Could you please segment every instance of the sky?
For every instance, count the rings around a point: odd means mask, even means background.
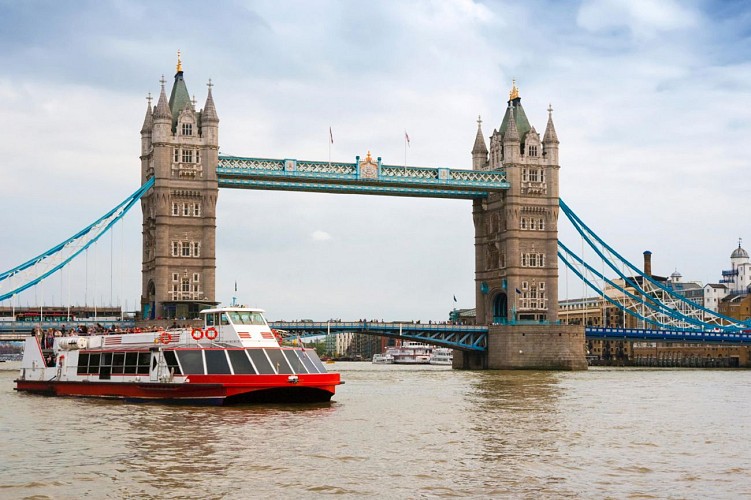
[[[202,108],[209,78],[220,121],[220,154],[326,161],[329,154],[329,126],[334,136],[330,159],[350,162],[370,151],[389,165],[405,162],[404,131],[410,135],[407,164],[469,169],[479,114],[486,139],[500,124],[514,78],[527,116],[539,132],[544,131],[549,103],[560,142],[561,197],[593,230],[627,259],[641,266],[643,251],[652,250],[653,273],[666,276],[677,270],[685,280],[717,283],[741,237],[751,247],[748,149],[751,118],[751,7],[744,1],[552,0],[474,2],[467,0],[391,2],[278,1],[26,1],[0,0],[0,257],[0,271],[8,270],[64,240],[101,216],[139,187],[140,177],[140,133],[148,93],[157,96],[162,75],[171,83],[179,48],[187,87]],[[271,319],[325,319],[444,320],[452,307],[474,307],[474,235],[470,201],[220,189],[217,211],[217,300],[263,307]],[[64,271],[15,298],[15,305],[120,305],[134,311],[140,299],[141,213],[137,205],[115,229]],[[592,295],[560,266],[561,298]],[[562,222],[559,238],[574,249],[582,243]]]

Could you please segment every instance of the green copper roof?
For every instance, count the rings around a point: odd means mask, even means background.
[[[169,101],[169,105],[172,116],[172,127],[174,132],[176,126],[178,114],[185,108],[186,104],[190,104],[191,100],[184,80],[182,71],[178,71],[175,75],[175,80],[172,89]]]
[[[522,144],[525,140],[526,135],[531,129],[531,127],[521,104],[521,98],[518,97],[510,101],[509,101],[513,107],[516,126]],[[509,124],[508,123],[510,112],[508,107],[505,112],[499,132],[504,135]]]

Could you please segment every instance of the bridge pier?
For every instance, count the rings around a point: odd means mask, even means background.
[[[493,325],[489,327],[487,353],[463,352],[454,358],[453,368],[474,370],[489,369],[507,370],[512,369],[557,370],[587,370],[584,327],[577,325],[563,325],[531,324],[529,325]]]

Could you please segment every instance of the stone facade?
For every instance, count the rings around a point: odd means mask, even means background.
[[[587,370],[585,350],[585,335],[583,327],[573,325],[489,325],[487,354],[454,351],[453,368],[458,369],[525,369],[548,370]]]
[[[455,357],[454,367],[469,369],[586,369],[584,326],[558,325],[558,244],[557,225],[559,206],[559,143],[552,119],[552,108],[548,107],[548,120],[543,139],[528,121],[515,84],[511,91],[502,124],[490,137],[490,150],[486,147],[479,120],[476,139],[472,152],[474,170],[504,171],[511,187],[506,191],[473,202],[473,217],[475,228],[476,292],[476,323],[490,325],[487,355],[468,353]]]
[[[558,141],[553,124],[551,108],[543,140],[529,124],[515,86],[511,94],[502,124],[490,137],[490,151],[485,146],[480,125],[472,153],[474,170],[503,170],[511,186],[509,190],[473,202],[473,216],[475,228],[476,290],[477,322],[481,324],[509,324],[520,320],[554,323],[558,318],[558,283],[557,228],[559,186]]]
[[[199,310],[215,304],[215,254],[216,208],[218,189],[216,170],[218,159],[218,119],[211,91],[211,83],[203,110],[196,111],[195,102],[190,99],[183,77],[181,65],[179,61],[169,102],[166,96],[163,78],[160,96],[156,106],[152,108],[150,99],[141,133],[142,184],[154,177],[154,187],[142,198],[143,224],[143,250],[141,316],[145,319],[195,318]]]

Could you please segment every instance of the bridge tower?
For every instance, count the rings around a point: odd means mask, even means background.
[[[218,189],[216,169],[218,161],[218,117],[212,95],[210,79],[207,97],[202,110],[196,111],[196,101],[190,98],[184,78],[179,52],[177,66],[169,101],[166,95],[164,77],[161,81],[161,92],[156,106],[152,107],[150,95],[141,135],[142,184],[153,177],[155,181],[154,187],[142,199],[143,224],[142,228],[143,248],[141,311],[143,319],[165,318],[170,319],[194,317],[200,309],[215,304],[215,254],[216,208]]]
[[[472,153],[474,170],[504,170],[511,188],[504,192],[490,194],[487,199],[473,201],[473,217],[475,228],[476,291],[476,323],[490,325],[488,357],[482,361],[489,368],[561,368],[578,369],[586,367],[583,328],[558,325],[558,284],[557,227],[559,196],[559,144],[552,117],[552,108],[548,107],[548,122],[542,139],[527,118],[514,82],[501,125],[490,137],[490,150],[486,147],[480,120]]]

